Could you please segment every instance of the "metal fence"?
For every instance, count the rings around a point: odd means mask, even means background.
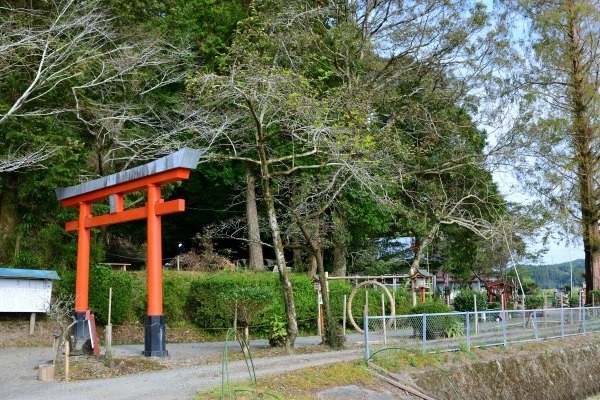
[[[384,349],[396,349],[427,352],[437,352],[459,350],[469,351],[473,348],[504,345],[514,343],[534,341],[600,332],[600,307],[580,307],[576,308],[557,308],[534,310],[499,310],[480,312],[461,312],[430,314],[383,316],[363,316],[363,323],[365,346],[365,356],[368,361],[374,353]]]

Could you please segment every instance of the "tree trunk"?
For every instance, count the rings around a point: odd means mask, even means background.
[[[318,273],[318,261],[316,256],[311,252],[310,259],[310,263],[309,276],[312,276]]]
[[[258,218],[256,195],[256,183],[253,165],[247,162],[246,167],[247,178],[246,195],[246,213],[248,230],[249,250],[249,267],[251,270],[262,271],[264,267],[264,263]]]
[[[598,221],[600,214],[599,194],[597,194],[594,180],[598,171],[596,160],[597,155],[593,145],[596,129],[590,120],[592,111],[588,99],[589,93],[596,92],[592,85],[586,77],[583,64],[586,62],[582,58],[586,53],[585,45],[580,36],[580,31],[583,17],[580,13],[579,3],[575,1],[568,1],[568,32],[567,36],[569,48],[568,55],[571,66],[570,77],[573,126],[573,143],[577,165],[579,189],[579,198],[585,260],[586,290],[600,290],[600,235]]]
[[[439,223],[436,223],[430,230],[425,238],[419,241],[418,245],[415,245],[416,249],[415,248],[414,258],[411,264],[411,275],[417,272],[420,266],[420,260],[426,247],[431,243],[437,234],[439,230]]]
[[[334,348],[340,348],[343,344],[343,340],[337,336],[336,327],[331,312],[329,297],[327,280],[325,277],[325,272],[322,252],[318,245],[318,243],[310,234],[304,222],[300,219],[298,215],[293,214],[302,233],[309,245],[309,248],[316,263],[317,268],[316,272],[318,272],[323,304],[323,314],[325,329],[323,341],[325,345]]]
[[[334,235],[333,248],[333,265],[332,276],[346,276],[346,260],[347,248],[344,240],[339,240],[340,238],[336,235]]]
[[[270,181],[270,177],[266,150],[263,144],[258,147],[259,156],[261,161],[261,171],[262,191],[268,217],[269,226],[272,233],[275,256],[279,271],[279,275],[283,290],[286,314],[287,322],[287,335],[286,348],[289,350],[294,347],[296,338],[298,333],[298,329],[294,298],[293,290],[286,265],[282,240],[275,207],[275,202],[271,192]]]
[[[293,263],[294,271],[298,272],[302,270],[302,249],[295,247],[299,245],[299,243],[298,238],[294,235],[292,238],[292,242],[293,248],[292,252],[293,258]]]
[[[4,189],[0,195],[0,264],[9,264],[15,251],[14,242],[17,236],[17,228],[19,219],[18,212],[17,187],[18,185],[17,178],[11,175],[7,174],[7,178],[5,181],[5,185]]]
[[[324,344],[335,349],[342,347],[343,341],[337,337],[336,327],[331,313],[330,300],[328,290],[328,285],[324,269],[323,258],[319,249],[316,249],[317,269],[320,279],[320,287],[322,295],[323,307],[323,315],[325,328],[324,337]]]
[[[347,232],[345,220],[338,212],[334,212],[333,216],[334,220],[333,245],[333,265],[332,276],[346,276],[346,254],[347,256],[346,238]]]

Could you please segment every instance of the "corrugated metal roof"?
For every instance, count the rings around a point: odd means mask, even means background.
[[[199,149],[194,149],[185,147],[176,152],[143,165],[73,186],[59,188],[55,189],[56,196],[59,201],[97,190],[162,172],[178,168],[195,169],[204,151]]]
[[[46,270],[32,270],[28,269],[6,268],[0,268],[0,278],[17,279],[24,279],[57,280],[61,280],[56,271]]]

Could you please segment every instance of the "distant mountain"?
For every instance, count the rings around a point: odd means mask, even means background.
[[[573,283],[574,287],[581,287],[584,280],[584,259],[579,259],[571,262],[549,265],[521,265],[520,267],[528,271],[532,279],[537,285],[539,287],[545,289],[561,289],[570,284],[571,280],[571,267],[572,265]]]

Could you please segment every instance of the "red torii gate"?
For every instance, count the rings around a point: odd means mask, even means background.
[[[78,237],[75,308],[75,317],[77,322],[74,329],[76,340],[85,342],[89,337],[85,316],[88,310],[90,241],[91,228],[142,219],[147,219],[147,278],[148,294],[147,315],[145,319],[144,348],[143,355],[163,357],[168,355],[165,345],[165,320],[162,307],[162,264],[161,215],[185,211],[185,200],[179,199],[165,202],[161,195],[161,185],[187,179],[191,170],[196,168],[201,155],[201,150],[184,148],[174,153],[144,165],[74,186],[56,189],[56,195],[63,207],[79,207],[79,220],[67,222],[64,228],[68,231],[78,231]],[[145,206],[124,211],[123,200],[124,194],[147,189],[147,202]],[[110,203],[110,214],[96,216],[92,215],[91,208],[92,203],[102,201],[108,198]]]

